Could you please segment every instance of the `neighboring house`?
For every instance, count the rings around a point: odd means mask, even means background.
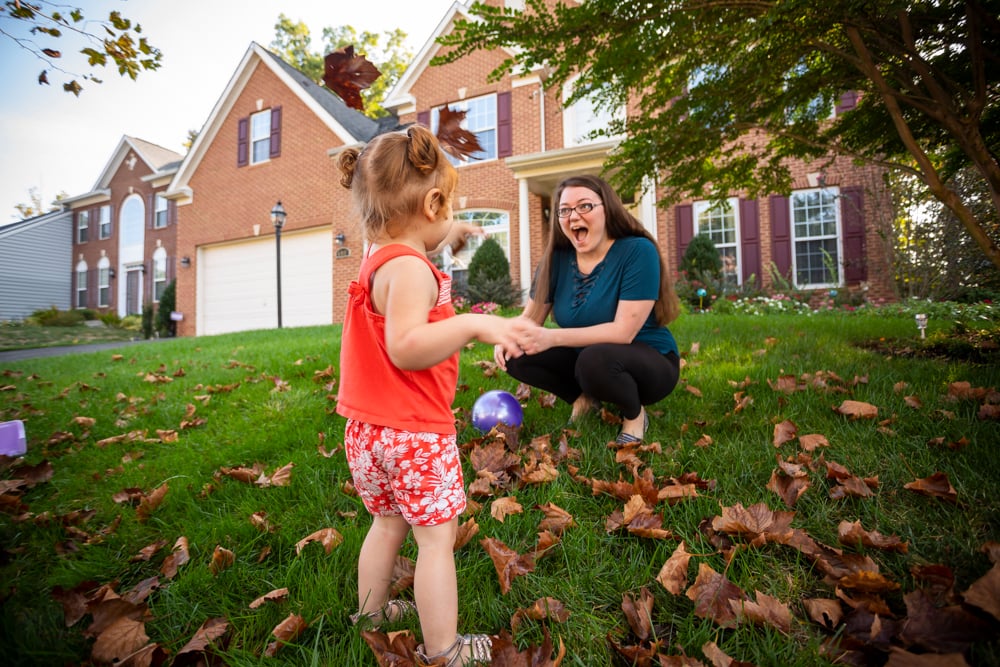
[[[182,155],[134,137],[123,136],[91,191],[62,201],[72,213],[72,254],[66,263],[72,277],[70,300],[72,307],[115,313],[120,316],[141,315],[145,303],[157,304],[164,290],[176,273],[175,239],[177,226],[175,205],[163,196],[167,185],[181,163]]]
[[[453,203],[456,218],[481,224],[507,253],[514,282],[526,290],[548,234],[553,187],[565,176],[584,173],[599,174],[618,140],[588,141],[586,134],[610,120],[586,100],[563,109],[564,91],[546,89],[543,70],[488,82],[487,75],[510,53],[480,50],[446,66],[430,67],[430,61],[440,48],[435,39],[451,30],[455,17],[468,16],[465,5],[456,1],[447,12],[383,104],[396,115],[377,123],[345,105],[339,97],[256,44],[250,45],[195,142],[163,194],[177,209],[176,243],[178,335],[204,335],[278,326],[341,323],[349,282],[356,277],[364,246],[348,191],[341,186],[335,158],[345,146],[363,144],[379,133],[420,121],[435,131],[442,108],[466,111],[464,126],[475,134],[484,150],[470,161],[456,161],[460,179]],[[750,199],[735,193],[728,207],[719,210],[706,201],[682,201],[659,207],[655,183],[644,193],[622,193],[635,215],[657,239],[669,266],[676,271],[688,242],[699,230],[710,234],[724,256],[727,280],[734,286],[754,281],[772,287],[772,271],[802,289],[866,289],[869,296],[892,298],[892,281],[875,222],[887,214],[887,199],[868,194],[879,182],[877,170],[838,159],[824,165],[792,164],[794,188],[791,194]],[[280,200],[288,218],[278,237],[269,212]],[[459,267],[468,262],[479,243],[475,238],[457,257]]]
[[[60,310],[70,310],[71,274],[65,270],[70,263],[72,247],[72,214],[64,209],[39,216],[0,226],[0,321],[23,320],[35,311],[54,307]]]

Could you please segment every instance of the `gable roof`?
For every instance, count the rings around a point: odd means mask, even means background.
[[[346,145],[366,142],[384,129],[384,123],[372,119],[349,107],[335,94],[327,88],[312,81],[303,73],[255,42],[251,43],[225,89],[210,114],[168,188],[167,196],[171,198],[182,198],[190,195],[188,183],[232,108],[258,66],[268,67],[287,88],[300,100]]]
[[[386,109],[397,111],[402,107],[414,104],[415,100],[410,93],[412,87],[429,65],[430,61],[440,48],[437,39],[446,31],[458,14],[467,19],[472,17],[461,0],[455,0],[447,11],[415,57],[394,86],[387,95],[383,105]]]
[[[34,228],[47,225],[51,223],[59,223],[71,218],[71,212],[66,209],[60,209],[55,211],[51,211],[37,216],[0,225],[0,239],[22,233]]]
[[[473,0],[455,0],[393,88],[389,91],[383,104],[385,108],[398,114],[413,110],[405,108],[416,103],[410,91],[416,82],[430,65],[430,62],[442,46],[437,42],[438,38],[446,33],[456,19],[460,18],[472,21],[479,20],[468,11],[468,5]],[[501,47],[501,50],[513,56],[517,53],[506,47]]]
[[[153,143],[134,137],[123,135],[91,190],[85,193],[62,200],[65,205],[93,202],[110,196],[110,182],[131,151],[152,171],[151,178],[169,175],[177,170],[184,158],[181,154]]]

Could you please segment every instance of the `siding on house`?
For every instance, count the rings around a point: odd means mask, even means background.
[[[37,310],[54,307],[64,311],[70,308],[72,274],[67,269],[70,264],[72,248],[72,212],[58,211],[0,227],[0,321],[22,320]]]

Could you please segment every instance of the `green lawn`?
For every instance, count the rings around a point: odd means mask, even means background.
[[[891,651],[963,653],[969,665],[1000,664],[1000,624],[985,608],[1000,576],[994,564],[1000,540],[1000,428],[990,406],[999,403],[1000,365],[923,355],[911,314],[896,316],[686,315],[673,325],[686,364],[676,393],[654,406],[647,440],[659,447],[627,454],[608,447],[618,428],[595,414],[567,432],[568,405],[549,407],[537,391],[528,396],[516,454],[465,518],[479,530],[458,552],[461,632],[511,633],[520,651],[536,650],[549,634],[565,665],[631,664],[613,646],[644,664],[641,655],[687,655],[707,665],[722,664],[714,651],[757,665],[817,665],[846,650],[855,664],[885,665]],[[376,665],[374,652],[346,617],[355,610],[357,553],[370,521],[348,483],[350,477],[341,450],[343,421],[334,414],[340,328],[315,327],[163,341],[151,346],[0,364],[0,420],[23,419],[30,442],[25,461],[6,461],[0,483],[1,664],[56,665],[109,662],[145,646],[131,664],[192,661],[209,641],[222,664]],[[518,390],[511,377],[489,373],[490,348],[477,344],[464,352],[457,406],[467,485],[478,480],[473,464],[492,443],[466,424],[473,401],[485,389]],[[482,540],[506,546],[526,572],[502,582]],[[876,532],[895,547],[844,545],[837,540],[842,521]],[[690,558],[669,591],[657,575],[682,543]],[[953,499],[920,493],[905,487],[936,474],[955,490]],[[544,597],[558,600],[568,615],[537,619],[523,612]],[[278,624],[297,617],[305,627],[267,657]],[[553,504],[573,517],[572,525],[539,537]],[[791,507],[770,486],[791,481],[807,486]],[[654,494],[667,493],[695,481],[698,495],[671,502]],[[839,615],[826,628],[809,616],[816,604]],[[931,317],[931,337],[956,326],[946,317]],[[522,509],[505,516],[497,511],[508,496]],[[332,542],[300,541],[330,527]],[[853,417],[852,405],[878,410],[874,417]],[[420,632],[412,618],[387,629]],[[628,501],[633,492],[651,490],[651,502]],[[549,461],[557,475],[528,476]],[[274,600],[250,607],[256,599],[280,588]],[[776,447],[776,431],[798,435]],[[646,523],[615,527],[634,514]]]
[[[72,346],[101,343],[130,341],[141,336],[141,332],[122,328],[81,324],[70,326],[41,326],[32,324],[13,322],[0,322],[0,351],[61,346]]]

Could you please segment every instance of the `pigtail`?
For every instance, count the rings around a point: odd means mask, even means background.
[[[408,144],[407,149],[407,158],[413,166],[421,175],[426,176],[432,174],[437,168],[438,162],[442,157],[441,151],[433,134],[426,127],[419,125],[413,125],[407,129]]]
[[[357,148],[351,147],[342,151],[338,159],[338,166],[342,174],[340,181],[341,185],[347,189],[351,189],[360,153]]]

